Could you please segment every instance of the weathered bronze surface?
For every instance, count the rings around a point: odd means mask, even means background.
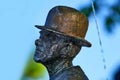
[[[50,76],[50,80],[88,80],[87,76],[85,74],[79,66],[73,66],[72,61],[74,57],[78,54],[81,49],[82,46],[90,47],[91,45],[91,43],[84,39],[85,35],[87,31],[88,25],[88,20],[86,16],[82,14],[78,11],[72,8],[64,6],[58,6],[51,9],[46,20],[45,26],[40,26],[36,25],[37,28],[41,29],[40,34],[40,38],[35,41],[36,49],[34,57],[34,60],[37,62],[44,64],[48,70]]]

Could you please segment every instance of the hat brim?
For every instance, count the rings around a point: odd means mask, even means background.
[[[55,33],[59,35],[65,36],[66,37],[71,41],[78,46],[82,47],[81,46],[91,47],[92,44],[86,40],[82,38],[78,37],[76,37],[69,35],[66,34],[57,30],[50,27],[43,26],[37,25],[34,26],[39,29],[44,30]]]

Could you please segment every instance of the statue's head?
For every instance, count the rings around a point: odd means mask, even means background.
[[[44,26],[40,26],[36,25],[37,28],[41,29],[40,34],[40,38],[35,41],[36,49],[34,59],[37,62],[46,63],[44,62],[49,62],[51,60],[62,59],[66,59],[71,60],[77,55],[80,50],[82,46],[90,47],[91,45],[88,41],[83,38],[85,37],[88,27],[88,20],[86,16],[78,11],[72,8],[64,6],[58,6],[53,8],[52,8],[49,13],[47,17],[46,22]],[[79,45],[74,44],[75,42],[76,41],[81,42],[77,44]],[[69,40],[70,37],[70,39],[72,38],[74,40]]]

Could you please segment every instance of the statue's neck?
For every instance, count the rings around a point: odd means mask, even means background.
[[[47,68],[48,72],[50,76],[51,77],[55,75],[65,68],[67,68],[73,66],[73,65],[71,60],[62,59],[58,59],[56,60],[52,60],[45,64],[45,65]]]

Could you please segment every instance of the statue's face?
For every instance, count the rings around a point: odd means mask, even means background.
[[[43,30],[41,31],[40,32],[40,38],[35,41],[36,48],[35,55],[34,57],[35,61],[44,63],[45,62],[49,61],[50,60],[59,56],[59,54],[57,54],[59,50],[60,44],[59,46],[60,41],[58,36],[56,36],[56,34]],[[61,42],[63,42],[62,39]]]
[[[75,54],[76,53],[74,49],[73,51],[73,47],[72,44],[64,42],[64,39],[61,38],[60,35],[57,35],[54,33],[43,30],[41,31],[40,32],[40,38],[35,41],[36,49],[34,57],[34,59],[37,63],[38,62],[44,63],[54,59],[66,57],[67,55],[67,57],[75,55],[74,52]],[[69,53],[73,53],[72,55]],[[68,53],[70,54],[67,54]]]

